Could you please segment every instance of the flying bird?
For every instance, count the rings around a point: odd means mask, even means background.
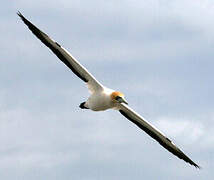
[[[104,86],[84,67],[65,49],[58,43],[52,39],[46,34],[39,29],[22,15],[19,11],[17,14],[28,27],[34,35],[46,45],[65,65],[77,76],[83,81],[87,84],[90,94],[89,98],[84,102],[83,102],[78,106],[82,109],[89,109],[93,111],[103,111],[109,109],[114,109],[118,111],[126,118],[135,124],[158,142],[162,146],[170,152],[179,158],[196,167],[197,168],[201,168],[186,155],[168,138],[159,130],[152,125],[136,112],[128,106],[128,102],[124,99],[124,94],[118,91],[113,90]]]

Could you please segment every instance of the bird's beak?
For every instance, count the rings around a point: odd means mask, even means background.
[[[116,100],[120,103],[124,103],[128,105],[128,102],[122,97],[121,97]]]

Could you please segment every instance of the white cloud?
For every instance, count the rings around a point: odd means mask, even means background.
[[[49,179],[90,179],[120,179],[123,173],[125,179],[178,179],[181,173],[184,179],[189,179],[193,176],[197,179],[212,179],[212,166],[207,168],[207,174],[202,172],[196,177],[194,170],[183,162],[167,152],[140,129],[116,112],[110,111],[98,113],[79,110],[78,105],[87,98],[87,91],[82,82],[54,57],[47,48],[36,39],[18,18],[15,13],[19,10],[34,23],[66,48],[100,80],[106,85],[109,84],[125,93],[131,107],[147,118],[153,124],[168,136],[186,152],[191,152],[190,157],[206,164],[212,164],[213,159],[209,154],[213,148],[213,133],[212,126],[213,118],[210,114],[213,106],[212,98],[213,56],[213,2],[208,0],[172,1],[164,0],[128,1],[73,1],[31,1],[19,0],[12,2],[12,9],[5,8],[1,31],[3,35],[1,46],[3,50],[0,69],[0,142],[1,169],[5,168],[5,178],[0,174],[1,179],[41,179],[45,177]],[[163,160],[167,162],[168,168],[162,166]],[[11,172],[23,172],[16,174]],[[179,115],[182,111],[183,117]]]
[[[157,127],[159,127],[164,134],[175,139],[181,139],[179,140],[187,144],[192,145],[195,143],[204,136],[206,131],[204,126],[201,122],[197,120],[193,120],[182,118],[165,117],[161,117],[160,119],[159,117],[155,123]]]

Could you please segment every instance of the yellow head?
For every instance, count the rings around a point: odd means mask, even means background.
[[[113,102],[123,103],[128,104],[125,100],[124,98],[124,94],[118,91],[114,91],[111,95],[111,98]]]

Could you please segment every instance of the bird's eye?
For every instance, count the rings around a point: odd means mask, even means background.
[[[120,96],[116,96],[115,100],[119,100],[121,97]]]

